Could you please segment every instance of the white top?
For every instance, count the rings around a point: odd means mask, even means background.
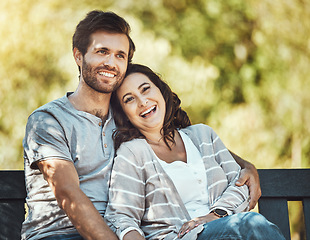
[[[158,158],[161,165],[173,182],[191,218],[195,218],[209,214],[208,193],[206,189],[207,183],[205,167],[200,153],[189,137],[181,131],[179,131],[185,147],[187,158],[187,164],[182,161],[175,161],[171,163],[167,163],[164,161]]]

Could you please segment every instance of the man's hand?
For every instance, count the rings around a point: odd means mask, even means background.
[[[246,165],[244,169],[241,170],[241,173],[239,178],[236,183],[237,186],[241,186],[245,184],[249,187],[250,197],[249,210],[253,209],[257,203],[261,195],[261,191],[259,177],[257,170],[253,165],[249,163],[249,164]]]
[[[231,154],[236,161],[241,167],[242,168],[240,176],[236,183],[237,186],[241,186],[245,184],[249,187],[250,197],[250,199],[249,210],[253,209],[257,203],[261,195],[261,191],[259,177],[257,170],[254,165],[247,161],[246,161],[237,155],[230,151]]]

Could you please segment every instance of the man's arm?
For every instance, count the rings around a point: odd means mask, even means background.
[[[241,158],[237,155],[230,151],[231,154],[236,161],[241,167],[242,168],[240,177],[237,181],[236,184],[237,186],[241,186],[245,184],[249,187],[250,195],[250,199],[249,210],[253,209],[257,203],[261,195],[261,191],[259,177],[257,170],[254,165],[247,161]]]
[[[62,160],[54,159],[52,160],[47,160],[41,161],[37,164],[45,179],[51,188],[61,209],[63,209],[80,234],[86,239],[99,240],[118,240],[118,239],[111,229],[107,226],[102,217],[89,199],[80,188],[78,175],[72,162]]]

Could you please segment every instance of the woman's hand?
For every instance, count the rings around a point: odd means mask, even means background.
[[[209,213],[208,215],[196,218],[189,221],[183,224],[183,225],[180,230],[178,234],[178,238],[180,238],[184,236],[187,233],[198,226],[205,223],[210,222],[214,220],[219,219],[219,217],[218,217],[212,213]]]

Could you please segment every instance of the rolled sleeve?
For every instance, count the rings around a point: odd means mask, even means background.
[[[24,156],[25,160],[29,161],[30,167],[36,169],[36,162],[47,159],[54,158],[72,161],[71,156],[68,145],[64,132],[58,121],[51,115],[45,112],[35,112],[29,117],[26,128],[26,133],[23,142],[24,152]]]
[[[141,229],[132,227],[130,227],[126,229],[121,232],[119,238],[121,239],[119,240],[123,240],[124,236],[129,232],[132,231],[136,230],[135,231],[139,232],[140,235],[144,237],[144,235]]]

